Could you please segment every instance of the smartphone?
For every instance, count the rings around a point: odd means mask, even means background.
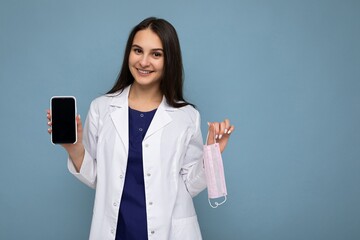
[[[51,140],[53,144],[69,144],[67,143],[73,144],[77,142],[77,130],[76,117],[77,113],[76,102],[76,98],[73,96],[53,96],[50,100],[50,107],[52,126]]]

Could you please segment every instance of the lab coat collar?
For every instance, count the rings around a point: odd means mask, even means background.
[[[112,99],[110,106],[114,108],[111,114],[111,117],[117,131],[121,138],[126,149],[128,150],[129,138],[128,129],[129,125],[128,120],[129,119],[128,112],[128,96],[130,91],[131,85],[123,90],[120,94],[118,93],[111,95]],[[171,116],[167,113],[175,111],[178,109],[169,105],[166,100],[164,95],[162,100],[155,114],[144,139],[145,140],[151,136],[171,122],[172,120]]]
[[[174,108],[168,105],[166,99],[164,95],[162,101],[157,110],[154,116],[146,134],[144,138],[144,140],[145,140],[158,131],[164,127],[172,121],[172,119],[168,113],[169,111],[173,111],[177,108]]]

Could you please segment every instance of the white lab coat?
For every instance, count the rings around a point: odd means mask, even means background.
[[[148,235],[148,239],[165,240],[201,240],[201,234],[192,198],[206,188],[206,183],[203,162],[203,144],[200,126],[200,115],[191,105],[180,108],[169,107],[164,97],[155,114],[142,143],[143,151],[143,170],[144,174]],[[91,240],[111,240],[115,239],[119,207],[123,189],[127,164],[129,143],[128,126],[128,96],[130,87],[128,87],[120,94],[114,94],[99,97],[92,102],[84,127],[83,136],[83,141],[85,148],[85,156],[79,173],[77,173],[72,162],[68,159],[68,168],[77,178],[89,186],[96,189],[96,191],[90,235]]]

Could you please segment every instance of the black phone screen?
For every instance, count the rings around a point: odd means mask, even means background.
[[[74,97],[52,97],[51,100],[51,106],[52,128],[52,132],[51,136],[53,144],[75,143],[77,139],[76,128],[76,101]]]

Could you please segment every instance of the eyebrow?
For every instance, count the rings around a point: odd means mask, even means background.
[[[151,51],[165,51],[161,48],[153,48],[155,49],[151,49]],[[136,47],[137,48],[144,49],[142,47],[136,44],[134,44],[133,43],[132,48]]]

